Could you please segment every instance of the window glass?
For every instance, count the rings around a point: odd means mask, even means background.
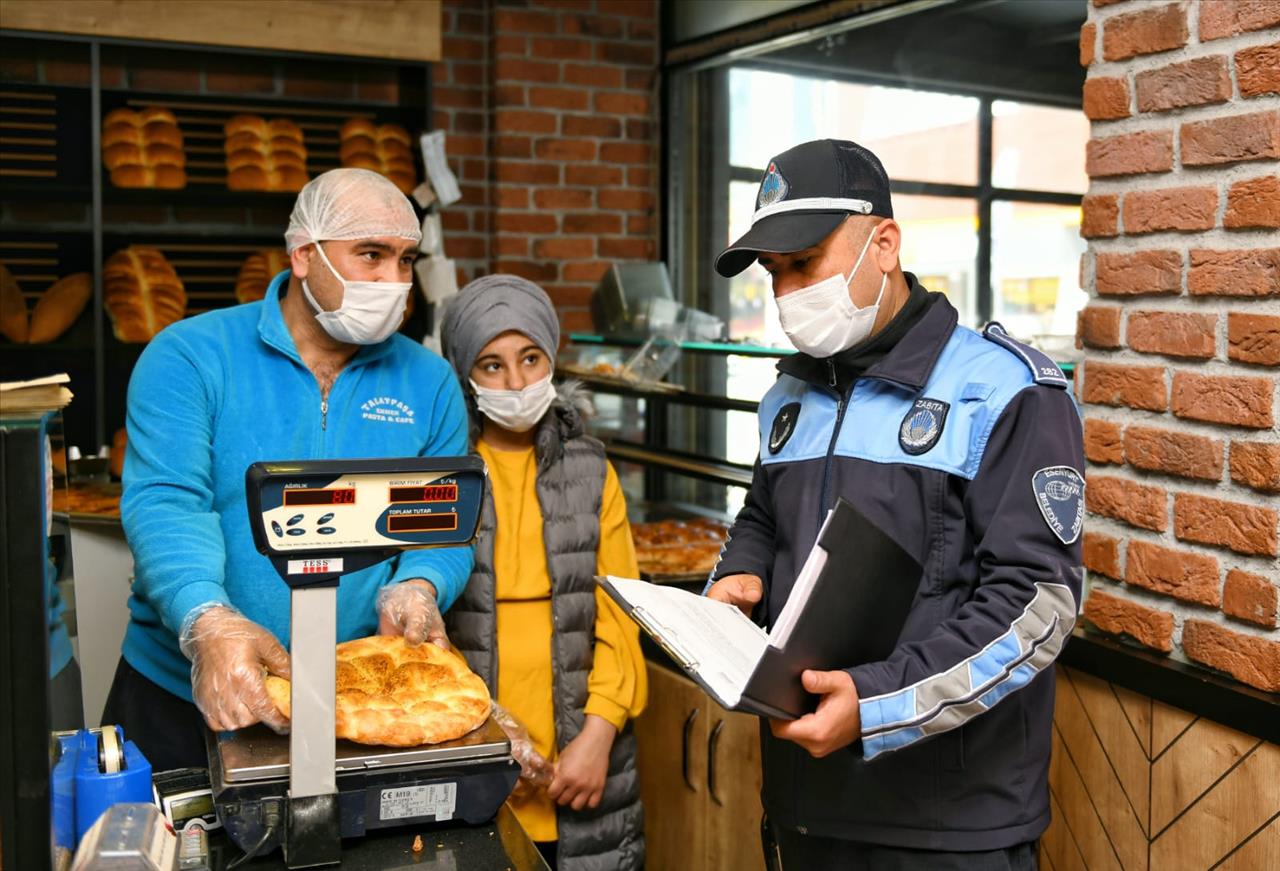
[[[914,273],[927,290],[945,294],[958,311],[960,323],[971,324],[976,317],[977,204],[973,199],[961,198],[899,195],[893,198],[895,217],[902,228],[902,248],[900,257],[903,269]]]
[[[1089,138],[1089,121],[1082,111],[1017,102],[996,100],[992,105],[992,184],[996,187],[1084,194],[1088,188],[1088,178],[1085,172],[1086,145]]]
[[[1087,294],[1079,287],[1078,266],[1086,245],[1079,234],[1080,207],[1017,202],[997,201],[992,204],[992,243],[991,276],[995,317],[1016,337],[1029,341],[1039,337],[1072,335],[1076,327],[1076,313],[1087,303]]]
[[[799,143],[820,138],[850,139],[872,150],[882,160],[891,180],[977,184],[978,99],[930,91],[833,81],[737,67],[729,73],[730,114],[729,149],[731,165],[764,170],[771,157]]]

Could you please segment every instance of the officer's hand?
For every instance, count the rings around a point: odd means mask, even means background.
[[[289,722],[267,695],[264,678],[268,672],[286,678],[290,677],[290,657],[271,632],[230,608],[217,606],[203,613],[193,622],[180,642],[181,649],[192,661],[191,677],[194,701],[210,728],[216,731],[237,730],[261,721],[279,733],[288,732]]]
[[[708,598],[735,605],[748,616],[762,599],[764,591],[763,581],[757,576],[749,574],[737,574],[724,577],[715,583],[707,592]]]
[[[860,736],[860,713],[858,692],[850,675],[844,671],[823,671],[805,670],[802,674],[802,685],[806,691],[823,696],[814,712],[793,721],[770,719],[770,728],[775,737],[797,743],[816,758],[821,758],[853,743]]]
[[[436,600],[436,587],[424,579],[411,579],[384,587],[379,593],[377,600],[379,619],[378,634],[383,635],[402,635],[410,646],[414,646],[429,641],[446,650],[449,645],[442,616]]]

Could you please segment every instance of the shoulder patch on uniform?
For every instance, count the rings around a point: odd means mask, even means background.
[[[801,403],[793,402],[785,405],[779,410],[774,419],[769,436],[768,445],[770,453],[775,455],[779,452],[794,433],[801,409]]]
[[[1057,538],[1067,545],[1073,544],[1080,535],[1084,512],[1084,480],[1078,471],[1068,466],[1054,466],[1040,469],[1033,474],[1032,483],[1034,496],[1046,523]]]
[[[985,339],[999,345],[1017,356],[1028,367],[1036,384],[1066,389],[1070,387],[1070,383],[1062,371],[1054,361],[1042,352],[1021,343],[1011,338],[1001,324],[993,321],[984,328],[982,334]]]
[[[899,438],[900,447],[906,453],[913,456],[925,453],[936,444],[943,430],[950,405],[944,401],[928,398],[918,398],[904,417],[900,425]]]

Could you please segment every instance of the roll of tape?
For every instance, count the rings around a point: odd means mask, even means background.
[[[99,760],[99,772],[106,774],[114,774],[119,772],[124,768],[123,751],[116,725],[103,726],[98,738]]]

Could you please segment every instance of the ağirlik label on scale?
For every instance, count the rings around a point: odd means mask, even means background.
[[[433,816],[436,821],[448,821],[452,818],[456,805],[457,784],[453,782],[385,789],[381,791],[380,797],[379,820],[387,820]]]

